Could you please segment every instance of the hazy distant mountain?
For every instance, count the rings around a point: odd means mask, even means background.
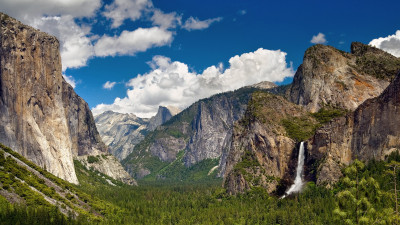
[[[124,159],[132,152],[135,145],[144,139],[145,135],[167,121],[173,116],[180,112],[180,109],[169,106],[167,107],[160,106],[156,115],[149,119],[145,118],[140,118],[132,114],[126,114],[109,111],[107,111],[99,115],[95,116],[96,125],[103,140],[108,147],[110,152],[120,160]]]

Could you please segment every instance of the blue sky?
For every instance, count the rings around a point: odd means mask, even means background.
[[[265,80],[281,83],[289,83],[297,67],[301,64],[304,51],[315,43],[328,44],[348,52],[352,40],[375,45],[399,57],[400,51],[400,27],[400,18],[397,11],[400,7],[400,1],[279,1],[243,0],[218,1],[156,0],[83,0],[67,1],[43,0],[39,1],[21,0],[0,0],[0,10],[26,23],[56,36],[60,39],[64,75],[74,84],[76,92],[87,101],[96,114],[106,110],[135,113],[139,116],[148,117],[155,113],[159,105],[172,105],[182,108],[186,107],[200,98],[224,91],[237,89],[242,86]]]

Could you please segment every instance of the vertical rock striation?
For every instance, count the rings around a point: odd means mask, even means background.
[[[0,142],[10,147],[30,160],[57,176],[73,183],[78,183],[73,162],[73,157],[87,155],[94,155],[107,152],[107,148],[101,140],[96,128],[92,114],[86,102],[75,93],[73,89],[62,77],[61,64],[58,40],[54,37],[25,25],[14,19],[0,13],[0,129]]]
[[[341,175],[340,166],[347,165],[357,158],[358,159],[367,161],[373,159],[382,160],[393,151],[400,150],[400,73],[380,96],[366,101],[355,110],[344,117],[338,118],[328,124],[317,131],[315,135],[309,142],[310,148],[310,158],[321,161],[318,172],[317,183],[328,185],[337,181]]]

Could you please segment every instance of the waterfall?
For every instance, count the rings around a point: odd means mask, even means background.
[[[303,169],[305,156],[304,155],[304,142],[301,142],[299,151],[297,168],[296,169],[296,175],[294,183],[291,186],[288,191],[287,190],[284,196],[281,197],[283,198],[292,193],[301,191],[303,185],[302,176]]]

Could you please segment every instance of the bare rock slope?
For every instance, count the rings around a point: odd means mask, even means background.
[[[289,100],[297,104],[302,105],[310,112],[316,112],[325,106],[338,107],[353,111],[362,103],[367,99],[378,96],[389,84],[396,74],[397,70],[400,66],[400,60],[386,52],[363,44],[355,42],[351,47],[351,53],[347,53],[326,45],[316,45],[309,48],[305,53],[302,65],[298,68],[293,81],[286,95]]]

